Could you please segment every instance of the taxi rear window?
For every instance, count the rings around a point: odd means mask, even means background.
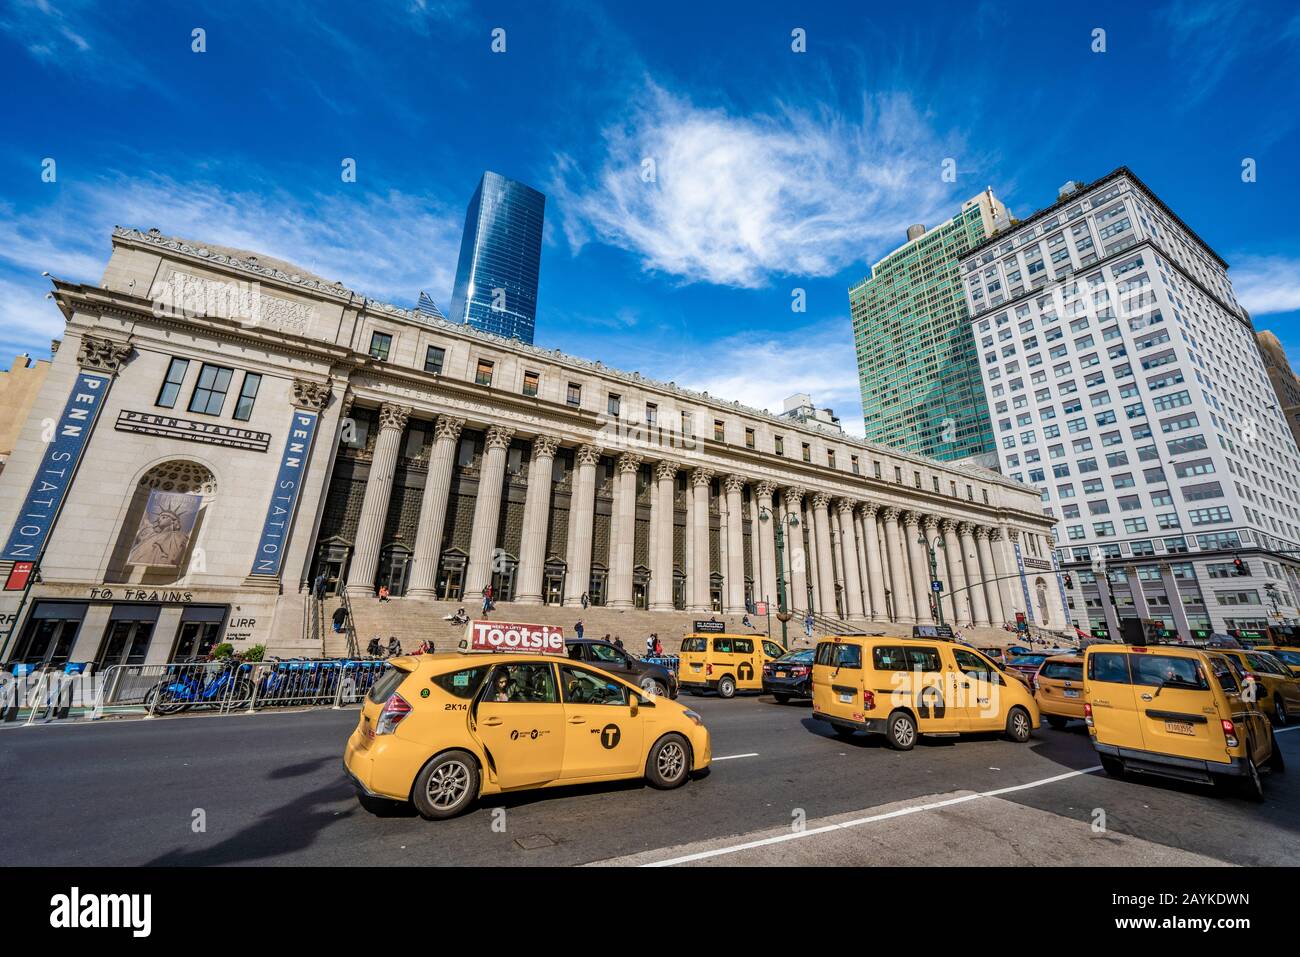
[[[1133,654],[1130,658],[1134,684],[1197,690],[1208,690],[1209,685],[1197,661],[1193,658],[1145,654]]]
[[[1089,680],[1101,682],[1126,684],[1130,683],[1128,664],[1128,655],[1121,653],[1096,653],[1088,656],[1088,676]]]
[[[703,637],[688,637],[683,639],[681,647],[681,651],[686,652],[702,652],[706,650],[706,639]]]
[[[1053,662],[1049,661],[1044,664],[1040,672],[1041,676],[1046,678],[1081,681],[1083,677],[1083,662]]]
[[[406,677],[408,673],[398,669],[389,667],[373,683],[368,694],[369,701],[379,704],[384,704]]]
[[[918,670],[929,673],[936,673],[942,670],[940,655],[936,648],[920,647],[876,646],[872,650],[874,668],[879,671],[909,671]]]
[[[477,691],[488,669],[485,664],[436,676],[432,680],[435,685],[457,698],[468,699],[472,698]]]

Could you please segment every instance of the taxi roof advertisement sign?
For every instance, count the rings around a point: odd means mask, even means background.
[[[565,655],[566,651],[563,637],[562,628],[545,625],[484,620],[472,620],[467,627],[465,649],[471,652],[528,653]]]

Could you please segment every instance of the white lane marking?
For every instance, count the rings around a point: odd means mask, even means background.
[[[713,762],[742,758],[759,756],[759,752],[752,752],[750,753],[746,753],[724,756],[716,756],[712,758]]]
[[[974,800],[1037,787],[1102,770],[1100,765],[1086,769],[1074,771],[1027,783],[918,805],[914,805],[875,815],[797,832],[792,832],[728,847],[699,852],[664,861],[646,863],[643,867],[665,867],[697,861],[813,836],[931,810],[939,809]]]
[[[1300,725],[1290,726],[1292,727],[1278,728],[1274,728],[1274,733],[1286,733],[1291,731],[1300,730]]]

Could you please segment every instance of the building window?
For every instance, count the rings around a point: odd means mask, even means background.
[[[693,419],[691,413],[683,411],[680,415],[681,421],[681,431],[682,435],[688,437],[693,436]]]
[[[392,342],[392,335],[380,332],[373,332],[369,349],[369,353],[371,357],[384,361],[388,360],[390,354]]]
[[[430,345],[427,347],[424,368],[426,372],[437,374],[442,374],[445,360],[445,349],[440,347]]]
[[[747,449],[754,449],[756,444],[755,431],[753,428],[745,428],[745,444]]]
[[[811,462],[811,447],[809,443],[802,443],[802,460],[805,462]]]
[[[531,371],[525,371],[523,382],[522,395],[529,397],[536,397],[539,392],[539,373]]]
[[[616,418],[620,416],[621,410],[621,395],[609,392],[607,400],[607,413]]]
[[[235,420],[248,421],[251,417],[254,403],[258,393],[262,376],[254,373],[245,373],[242,385],[233,416]]]
[[[566,398],[566,404],[571,407],[576,408],[580,406],[581,402],[581,385],[574,383],[569,383],[567,387]]]
[[[480,359],[477,363],[475,382],[479,385],[490,386],[492,383],[494,364],[491,360]]]
[[[230,368],[204,364],[201,368],[195,389],[188,407],[190,412],[211,415],[220,415],[233,373]]]
[[[645,408],[645,414],[646,424],[651,427],[657,426],[657,404],[647,402]]]
[[[722,420],[714,420],[714,440],[718,442],[725,442],[725,422]]]
[[[156,401],[156,405],[165,408],[173,408],[178,397],[181,386],[189,364],[189,360],[173,358],[170,362],[165,378]]]
[[[836,467],[835,450],[833,449],[827,449],[827,466],[833,469]]]
[[[860,475],[860,464],[858,456],[854,455],[851,458],[851,470],[854,475]]]
[[[775,444],[775,454],[781,456],[784,454],[784,447],[783,436],[777,435],[774,440]]]

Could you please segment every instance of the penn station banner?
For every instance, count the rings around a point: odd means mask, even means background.
[[[1022,550],[1020,545],[1017,541],[1014,545],[1014,551],[1026,609],[1026,620],[1032,623],[1034,619],[1033,603],[1031,597]]]
[[[43,457],[14,525],[1,559],[17,561],[30,561],[38,559],[47,541],[106,397],[111,380],[110,376],[79,371],[68,400],[48,439]]]
[[[305,478],[319,417],[317,412],[300,409],[295,409],[281,459],[272,495],[250,574],[260,576],[278,576],[281,571],[284,553],[296,508]]]

